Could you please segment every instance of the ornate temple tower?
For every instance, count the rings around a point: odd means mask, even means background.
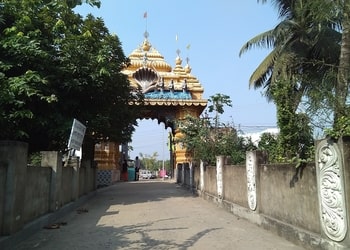
[[[180,120],[188,115],[199,117],[207,105],[207,100],[202,98],[204,89],[195,76],[191,75],[191,68],[188,63],[183,67],[179,49],[177,52],[177,56],[175,60],[175,67],[173,68],[165,61],[163,56],[152,46],[148,39],[148,33],[145,31],[144,42],[129,55],[130,65],[122,72],[127,75],[132,87],[136,89],[141,88],[145,98],[144,106],[141,109],[140,119],[157,119],[159,123],[163,122],[166,128],[171,127],[174,141],[181,136],[176,126],[176,120]],[[176,145],[173,154],[175,166],[191,161],[191,155],[180,145]]]

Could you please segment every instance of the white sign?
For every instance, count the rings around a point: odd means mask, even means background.
[[[68,144],[68,148],[71,149],[80,150],[84,137],[86,129],[86,126],[82,124],[82,123],[75,119],[74,119]]]

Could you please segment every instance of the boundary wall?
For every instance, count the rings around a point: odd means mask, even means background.
[[[78,203],[83,197],[93,193],[96,189],[96,168],[88,161],[84,162],[80,162],[79,158],[70,158],[67,162],[63,162],[62,153],[54,151],[45,151],[41,152],[42,157],[41,166],[37,167],[31,167],[27,165],[28,144],[16,141],[0,141],[0,249],[6,248],[6,237],[12,236],[22,230],[30,226],[32,222],[41,218],[45,218],[40,225],[52,223],[59,213],[72,203]]]
[[[307,164],[298,168],[291,164],[266,164],[266,157],[262,151],[247,152],[245,165],[227,165],[224,156],[217,156],[216,166],[207,166],[203,162],[190,164],[179,164],[177,168],[177,182],[188,188],[203,198],[212,202],[234,214],[273,232],[307,249],[350,249],[350,228],[349,223],[350,201],[350,138],[342,138],[337,141],[327,139],[316,142],[316,155],[315,162]]]

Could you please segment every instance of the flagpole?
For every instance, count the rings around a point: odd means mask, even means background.
[[[147,11],[143,13],[145,14],[143,16],[146,20],[146,33],[147,31],[147,19],[148,15]]]

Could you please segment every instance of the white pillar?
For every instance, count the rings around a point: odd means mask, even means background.
[[[217,193],[219,198],[222,199],[223,193],[223,177],[222,173],[224,164],[224,161],[225,157],[223,156],[217,156],[216,159],[217,159],[216,163],[216,167],[217,187]]]
[[[200,161],[200,191],[203,191],[204,189],[204,163],[201,159]]]
[[[256,151],[247,151],[246,154],[246,167],[247,187],[247,197],[249,208],[254,211],[257,207],[257,200],[256,185],[256,181],[257,161],[257,156]]]

